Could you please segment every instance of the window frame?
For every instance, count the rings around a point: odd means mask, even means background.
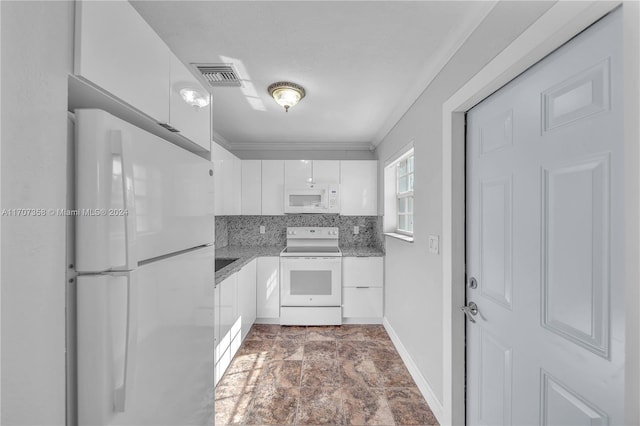
[[[395,161],[395,188],[396,208],[395,217],[396,221],[395,232],[402,235],[413,237],[414,233],[414,200],[415,170],[415,161],[414,150],[412,147]],[[400,192],[400,179],[406,177],[407,191]],[[400,217],[405,217],[405,224],[411,224],[411,229],[404,229],[400,228]],[[409,201],[406,201],[405,207],[405,211],[401,211],[400,205],[403,200],[410,200],[411,208],[409,211]],[[405,173],[401,175],[401,165],[404,161],[405,165]]]

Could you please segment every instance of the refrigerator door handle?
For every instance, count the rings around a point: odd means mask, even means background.
[[[135,189],[133,167],[131,156],[131,145],[130,136],[120,130],[111,130],[111,153],[120,157],[122,167],[122,186],[125,228],[125,237],[124,241],[125,247],[125,264],[120,267],[114,267],[113,270],[131,270],[137,267],[136,244],[136,217],[135,194]]]
[[[138,327],[138,289],[136,284],[135,271],[118,274],[111,274],[117,276],[125,276],[127,280],[127,305],[126,309],[127,315],[126,322],[124,354],[124,361],[121,374],[122,382],[118,385],[119,380],[116,379],[116,386],[113,393],[114,401],[114,412],[125,412],[126,408],[127,393],[131,392],[135,375],[137,355]]]

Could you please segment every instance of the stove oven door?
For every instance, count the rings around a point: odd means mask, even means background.
[[[281,257],[280,261],[281,267],[281,306],[341,306],[341,257]]]

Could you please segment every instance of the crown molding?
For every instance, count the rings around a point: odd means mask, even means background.
[[[229,150],[238,151],[275,150],[316,150],[347,151],[371,151],[375,150],[375,146],[369,142],[281,142],[246,142],[244,143],[235,143],[229,144]]]
[[[213,139],[212,137],[213,141],[219,145],[228,150],[232,147],[232,145],[229,141],[214,130],[212,132]]]
[[[471,17],[465,22],[460,23],[458,32],[451,37],[451,42],[443,48],[435,55],[430,58],[423,68],[419,78],[407,91],[405,95],[385,121],[373,139],[372,144],[377,147],[402,118],[457,52],[471,36],[478,27],[485,19],[499,2],[495,0],[483,2],[484,5],[483,10],[478,14]]]

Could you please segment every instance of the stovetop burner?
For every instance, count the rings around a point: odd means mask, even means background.
[[[342,256],[339,246],[339,232],[337,227],[287,227],[287,247],[279,254],[284,257],[290,256],[291,257],[333,257]]]

